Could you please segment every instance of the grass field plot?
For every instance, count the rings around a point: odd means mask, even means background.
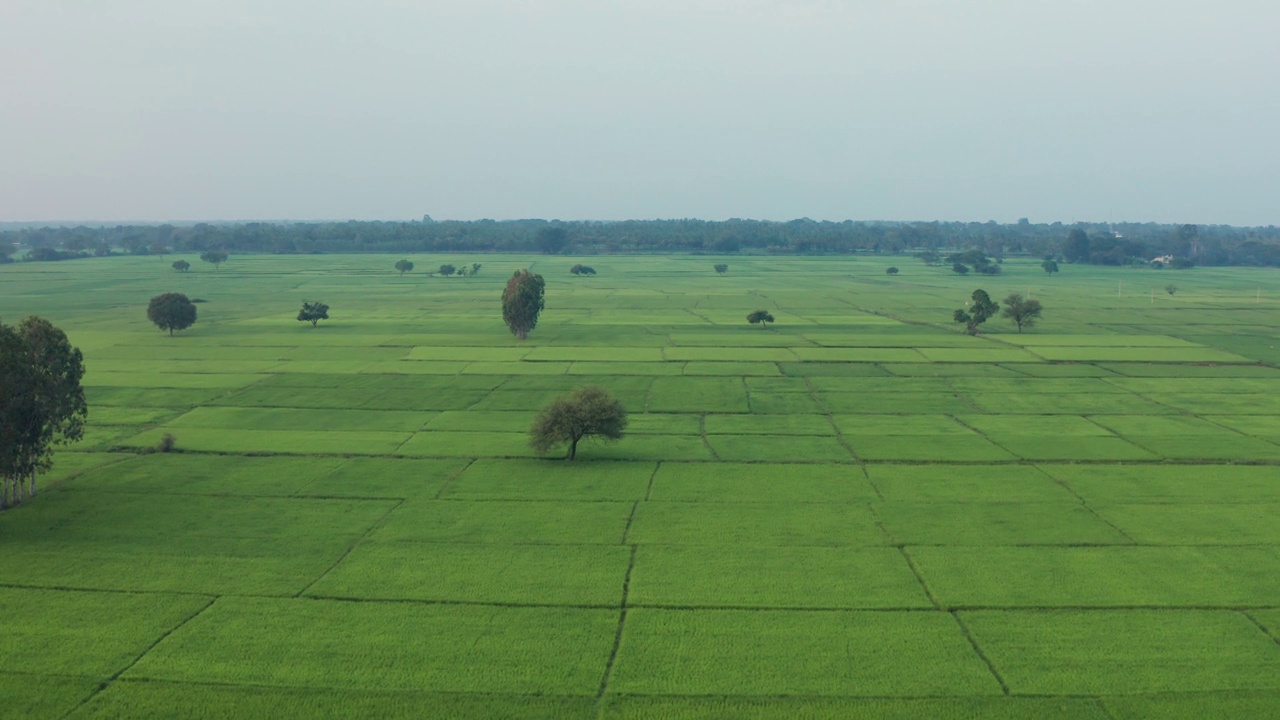
[[[834,430],[826,416],[814,414],[772,415],[738,415],[708,415],[705,419],[707,434],[730,435],[808,435],[831,436]]]
[[[883,436],[873,433],[851,433],[846,431],[843,436],[858,457],[864,460],[910,462],[940,461],[989,462],[1015,460],[1016,456],[977,434],[908,434]]]
[[[1122,504],[1097,506],[1097,512],[1138,542],[1171,545],[1191,544],[1222,545],[1280,544],[1280,503],[1246,503],[1206,504]]]
[[[928,415],[956,414],[973,412],[973,407],[962,397],[952,392],[925,393],[903,392],[882,392],[861,393],[839,392],[819,392],[818,399],[833,414],[851,414],[856,413],[874,415],[881,414]]]
[[[886,530],[896,541],[910,545],[974,545],[1057,544],[1064,545],[1129,543],[1128,539],[1084,507],[1058,503],[909,503],[887,502],[876,506],[876,513],[883,521]]]
[[[803,362],[828,363],[838,362],[843,363],[913,363],[922,361],[922,354],[911,348],[857,348],[841,347],[817,348],[799,347],[792,350],[797,358]]]
[[[528,433],[514,432],[467,432],[428,431],[415,434],[396,448],[397,454],[415,457],[472,458],[479,457],[527,457],[536,454],[530,447]]]
[[[937,547],[910,547],[911,556],[934,594],[947,607],[1196,607],[1230,608],[1271,604],[1280,592],[1280,548],[1144,547]]]
[[[893,548],[741,547],[712,546],[692,547],[668,546],[644,546],[638,550],[630,584],[629,605],[678,607],[845,608],[876,608],[933,607],[900,552]]]
[[[544,346],[532,349],[522,358],[527,361],[567,361],[620,362],[658,363],[663,361],[663,347],[617,347],[613,346],[591,347]],[[484,359],[490,359],[487,355]]]
[[[130,678],[278,686],[429,691],[587,695],[596,693],[612,643],[617,611],[598,610],[343,602],[308,599],[224,598],[155,647],[125,675]],[[406,637],[425,641],[404,643]]]
[[[1012,415],[1093,415],[1176,414],[1176,409],[1127,393],[1106,393],[994,392],[971,392],[966,395],[974,405],[985,412]]]
[[[877,365],[864,363],[830,362],[811,362],[781,363],[777,365],[785,376],[800,378],[807,377],[840,377],[857,378],[886,377],[890,374]]]
[[[117,456],[121,461],[90,471],[64,485],[65,489],[139,493],[192,494],[263,496],[283,496],[297,494],[319,477],[336,469],[345,462],[341,458],[280,457],[260,458],[226,455],[194,455],[179,453],[161,453],[141,456]]]
[[[996,346],[976,348],[920,348],[916,351],[930,362],[949,363],[1038,363],[1045,362],[1042,358],[1024,350],[1016,348],[1004,348]]]
[[[178,448],[191,451],[252,453],[261,452],[306,455],[316,454],[369,455],[393,454],[413,436],[407,432],[340,431],[249,430],[221,428],[180,428],[164,426],[119,441],[121,446],[139,448],[154,448],[167,432],[176,436]]]
[[[643,499],[657,466],[657,462],[630,462],[578,460],[571,463],[536,460],[499,460],[481,459],[468,466],[464,472],[445,489],[444,497],[460,499],[483,500],[501,499],[522,500],[633,501]]]
[[[610,688],[613,693],[634,694],[775,696],[779,695],[842,696],[924,696],[945,692],[951,695],[996,695],[1000,686],[965,639],[955,620],[943,613],[911,612],[815,612],[760,610],[665,610],[640,608],[629,611]]]
[[[167,428],[208,428],[219,429],[311,431],[316,432],[337,431],[413,432],[419,430],[435,413],[428,412],[342,409],[328,409],[323,412],[289,408],[204,407],[195,409],[165,423]]]
[[[892,363],[881,363],[882,368],[890,374],[897,377],[918,378],[1018,378],[1025,377],[1020,370],[1013,369],[992,363],[957,363],[900,362]]]
[[[117,680],[72,717],[76,720],[121,720],[138,716],[183,718],[189,720],[219,720],[226,717],[257,718],[306,717],[310,720],[342,720],[355,717],[388,720],[414,720],[427,717],[462,718],[505,718],[511,720],[543,720],[550,718],[569,720],[595,720],[596,700],[590,697],[432,693],[425,692],[337,690],[317,687],[277,688],[237,685],[224,686],[151,680]]]
[[[990,503],[1062,503],[1074,505],[1080,502],[1071,492],[1032,465],[935,465],[874,463],[867,466],[870,481],[888,502]]]
[[[647,411],[652,412],[709,412],[742,413],[749,412],[746,389],[741,378],[691,377],[659,377],[654,382],[649,392]]]
[[[36,674],[21,672],[0,672],[0,699],[7,715],[16,718],[60,718],[68,715],[100,689],[102,677],[78,677]]]
[[[1280,687],[1280,647],[1240,613],[1223,611],[1166,610],[1067,610],[1036,612],[989,611],[961,612],[961,617],[1014,694],[1121,695],[1156,692],[1273,689]]]
[[[775,393],[756,391],[752,390],[749,396],[750,411],[755,414],[776,416],[824,414],[828,411],[808,393],[786,392]]]
[[[1187,393],[1183,392],[1158,395],[1159,402],[1175,408],[1200,415],[1211,414],[1231,414],[1267,416],[1275,417],[1277,412],[1277,393],[1269,390],[1255,393]]]
[[[858,466],[850,464],[810,464],[720,463],[710,466],[704,463],[663,462],[655,473],[651,495],[654,500],[673,502],[742,502],[839,503],[873,499],[877,496]]]
[[[1063,481],[1088,501],[1095,504],[1114,503],[1280,503],[1280,485],[1273,467],[1256,466],[1196,464],[1180,465],[1113,465],[1091,466],[1046,464],[1039,467],[1049,474]]]
[[[620,546],[552,545],[477,545],[391,542],[368,542],[361,544],[306,592],[310,596],[336,598],[584,606],[619,606],[631,550]]]
[[[846,462],[854,459],[848,449],[834,436],[796,435],[758,435],[739,434],[735,435],[708,435],[706,441],[720,459],[732,461],[803,462]]]
[[[1034,346],[1027,349],[1046,360],[1057,361],[1096,362],[1119,361],[1125,362],[1194,363],[1249,363],[1253,361],[1245,357],[1214,348],[1200,347],[1098,347]]]
[[[682,374],[686,376],[714,376],[744,378],[749,377],[773,377],[783,375],[776,364],[769,362],[710,362],[690,361],[683,363]]]
[[[1174,692],[1169,694],[1128,697],[1109,697],[1103,702],[1113,720],[1157,720],[1174,717],[1190,717],[1220,720],[1229,720],[1233,718],[1250,718],[1256,720],[1280,720],[1280,691],[1238,691],[1222,693],[1201,693],[1195,694]]]
[[[772,363],[794,361],[798,359],[791,349],[784,348],[721,347],[701,347],[668,347],[663,350],[663,359],[676,362],[697,361]]]
[[[629,534],[630,542],[645,545],[732,545],[755,546],[863,546],[888,544],[866,505],[753,503],[709,503],[645,502],[639,508]]]
[[[0,655],[6,668],[40,676],[74,676],[104,679],[128,667],[131,662],[165,634],[209,604],[209,597],[154,594],[98,593],[10,588],[0,588],[0,610],[12,625],[0,638]],[[85,612],[85,607],[92,607],[94,612]]]
[[[634,504],[625,502],[586,502],[417,500],[406,502],[391,513],[371,537],[376,540],[443,543],[519,544],[620,544]]]
[[[1035,718],[1039,720],[1112,720],[1096,700],[1077,698],[976,697],[937,699],[796,697],[749,698],[732,696],[724,697],[688,698],[625,696],[609,699],[602,717],[606,720],[649,720],[655,718],[737,720],[771,720],[778,718],[861,720],[914,720],[921,717],[936,720],[1016,720],[1022,718]],[[1227,707],[1262,708],[1262,695],[1249,704],[1228,702]],[[1227,717],[1256,717],[1272,720],[1271,716],[1246,713]],[[1166,718],[1168,714],[1151,717]]]
[[[470,463],[466,460],[421,460],[357,457],[345,461],[341,465],[309,482],[295,493],[300,496],[396,498],[434,497],[447,482],[459,473]]]

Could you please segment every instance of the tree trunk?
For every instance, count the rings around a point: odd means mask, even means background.
[[[528,331],[523,329],[517,330],[517,338],[519,341],[523,341],[527,340],[528,335]]]
[[[37,476],[37,471],[33,470],[30,477],[30,484],[28,494],[28,498],[34,498],[37,492],[36,486]]]
[[[174,331],[174,329],[171,325],[169,328],[169,332],[170,336],[172,336]]]
[[[570,443],[568,454],[568,459],[571,461],[576,458],[576,447],[578,443],[578,439],[573,439]]]

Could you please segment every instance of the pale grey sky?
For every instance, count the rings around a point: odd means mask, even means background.
[[[1280,2],[1264,0],[0,0],[0,220],[316,219],[513,218],[611,219],[672,217],[789,219],[1124,220],[1249,224],[1280,224]]]

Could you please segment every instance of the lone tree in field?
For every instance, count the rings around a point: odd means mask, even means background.
[[[469,274],[474,277],[480,270],[483,264],[477,263],[472,263]]]
[[[163,330],[168,330],[172,337],[174,330],[184,330],[196,322],[197,314],[196,306],[182,293],[165,293],[152,298],[147,309],[147,318]]]
[[[896,267],[888,267],[885,272],[889,275],[895,275],[899,273],[899,269]]]
[[[190,263],[184,260],[178,260],[172,263],[172,267],[179,272],[185,273],[189,271],[190,267]]]
[[[1051,275],[1060,271],[1058,263],[1052,258],[1046,258],[1041,265],[1042,269],[1048,274]]]
[[[958,323],[964,323],[968,334],[976,336],[979,332],[979,326],[997,313],[1000,309],[998,304],[994,302],[984,290],[978,289],[971,294],[971,301],[966,308],[956,310],[953,314],[953,320]]]
[[[1036,319],[1040,317],[1043,308],[1038,300],[1025,298],[1019,293],[1011,293],[1002,301],[1005,307],[1002,313],[1003,317],[1014,320],[1020,334],[1024,327],[1029,328],[1034,326]]]
[[[716,273],[719,274],[724,274],[727,272],[729,265],[721,263],[723,264],[716,264],[713,266]]]
[[[405,259],[403,259],[396,262],[394,266],[402,277],[405,272],[412,271],[414,267],[414,263]]]
[[[84,371],[82,354],[70,344],[65,334],[46,320],[33,316],[25,319],[15,328],[0,323],[0,479],[4,480],[0,498],[0,507],[8,507],[36,494],[37,472],[51,468],[53,446],[81,439],[87,411],[84,392],[80,384]]]
[[[749,314],[747,317],[748,322],[752,324],[760,324],[762,328],[767,327],[767,323],[774,322],[775,318],[772,314],[765,310],[756,310]]]
[[[441,275],[447,277],[453,275],[457,269],[454,265],[450,264],[443,264],[439,267],[438,271]]]
[[[310,302],[304,301],[301,309],[297,317],[297,321],[302,321],[311,322],[314,328],[320,320],[325,320],[329,319],[328,312],[329,306],[321,302]]]
[[[1178,291],[1178,287],[1172,284],[1168,284],[1164,288],[1168,294],[1172,296]]]
[[[211,263],[215,266],[215,271],[219,267],[221,263],[226,261],[229,257],[226,252],[218,251],[210,251],[203,253],[200,257],[201,260]]]
[[[596,275],[596,271],[590,266],[580,264],[576,264],[570,268],[570,272],[574,275]]]
[[[545,281],[541,275],[533,274],[526,268],[514,273],[505,288],[502,297],[503,318],[512,333],[521,341],[526,340],[530,331],[536,327],[539,314],[544,308]]]
[[[588,437],[598,437],[610,442],[622,438],[628,422],[627,414],[621,403],[600,387],[588,386],[576,390],[567,396],[556,397],[538,415],[530,431],[530,443],[538,453],[545,453],[553,447],[562,444],[568,444],[566,459],[575,460],[578,442]]]

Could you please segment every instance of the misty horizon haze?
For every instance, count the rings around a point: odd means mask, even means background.
[[[889,4],[830,0],[723,0],[626,2],[479,0],[376,0],[319,4],[293,0],[158,1],[10,0],[0,7],[0,159],[0,222],[105,223],[291,218],[303,221],[556,218],[567,219],[727,218],[921,221],[1146,222],[1251,225],[1279,224],[1280,96],[1272,87],[1280,72],[1280,6],[1253,0],[1032,3],[1003,0],[965,4],[933,0]]]

